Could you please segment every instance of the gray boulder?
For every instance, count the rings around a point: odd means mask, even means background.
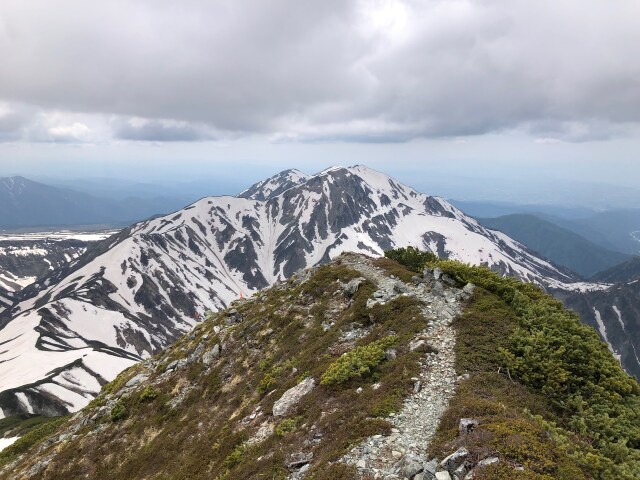
[[[220,355],[220,345],[216,344],[213,348],[205,353],[202,357],[202,362],[206,365],[211,365]]]
[[[447,457],[440,463],[440,467],[450,472],[454,471],[466,460],[469,454],[468,450],[464,447],[458,448],[458,450]]]
[[[143,374],[138,374],[129,380],[125,385],[125,387],[132,387],[148,379],[148,376]]]
[[[276,417],[286,416],[300,401],[303,397],[312,391],[315,386],[315,381],[312,377],[308,377],[294,387],[291,388],[284,393],[281,398],[276,401],[273,406],[273,415]]]

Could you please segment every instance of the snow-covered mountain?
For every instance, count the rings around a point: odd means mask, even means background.
[[[411,245],[469,263],[489,265],[497,271],[526,280],[566,288],[575,278],[501,233],[488,230],[441,198],[424,195],[382,174],[362,166],[346,168],[334,167],[311,177],[291,170],[253,186],[238,197],[212,197],[203,199],[173,214],[136,224],[94,247],[90,253],[25,290],[19,302],[4,313],[5,321],[0,333],[0,407],[5,415],[21,412],[62,413],[82,407],[123,368],[167,346],[199,320],[206,310],[221,309],[240,296],[247,295],[294,274],[298,269],[322,263],[347,250],[380,256],[386,249]],[[580,284],[582,290],[599,287]]]

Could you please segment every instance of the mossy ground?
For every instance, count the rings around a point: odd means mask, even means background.
[[[242,321],[217,335],[212,329],[229,321],[227,311],[213,316],[159,358],[160,366],[152,376],[153,390],[142,389],[122,399],[125,414],[103,418],[104,432],[90,433],[96,427],[82,427],[76,439],[54,446],[57,454],[47,471],[32,478],[61,479],[97,478],[104,479],[286,479],[288,454],[301,451],[313,453],[313,466],[307,477],[314,480],[353,479],[355,470],[336,461],[355,444],[369,435],[389,433],[390,426],[383,418],[399,408],[412,387],[411,379],[418,371],[417,359],[425,353],[409,350],[406,343],[426,326],[417,300],[405,297],[367,310],[366,301],[378,286],[366,281],[352,299],[339,286],[361,274],[338,263],[317,269],[308,283],[277,286],[261,294],[260,298],[237,306]],[[376,265],[403,281],[421,271],[423,259],[442,268],[461,284],[470,281],[480,286],[457,321],[456,370],[470,375],[462,381],[443,418],[429,453],[442,457],[464,444],[476,458],[497,454],[503,461],[480,472],[476,478],[497,480],[598,479],[629,480],[640,477],[640,388],[635,380],[625,374],[595,332],[535,286],[499,277],[485,269],[412,253],[397,255],[410,260],[408,269],[390,259],[376,260]],[[283,392],[310,375],[318,381],[343,354],[380,341],[394,334],[396,358],[376,361],[364,373],[327,385],[318,384],[287,417],[273,422],[274,432],[259,444],[247,443]],[[198,363],[168,375],[164,369],[173,360],[183,357],[203,340],[210,347],[223,342],[223,357],[210,369]],[[140,371],[139,365],[124,372],[92,404],[91,409],[104,404],[106,393],[120,391],[127,380]],[[461,416],[480,419],[479,427],[468,436],[458,436],[458,423]],[[344,332],[355,329],[363,333],[355,340],[344,340]],[[169,402],[182,393],[184,401],[173,409]]]

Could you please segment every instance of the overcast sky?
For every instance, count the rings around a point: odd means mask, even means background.
[[[450,172],[457,175],[499,176],[522,181],[526,176],[568,178],[640,186],[640,2],[636,0],[560,0],[286,1],[108,0],[4,0],[0,1],[0,174],[37,172],[73,176],[189,177],[217,171],[250,177],[292,166],[311,172],[328,165],[364,163],[398,176]]]

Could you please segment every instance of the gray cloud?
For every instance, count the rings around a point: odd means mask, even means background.
[[[210,140],[215,138],[211,130],[202,125],[196,125],[185,122],[181,122],[161,120],[130,119],[126,121],[120,119],[113,122],[114,134],[116,138],[124,140],[164,142],[182,142]]]
[[[540,137],[582,142],[622,134],[627,125],[640,123],[640,52],[640,4],[635,0],[604,2],[597,0],[485,0],[284,1],[280,0],[253,2],[221,1],[113,0],[109,2],[6,0],[0,3],[0,56],[3,60],[3,73],[0,77],[0,101],[32,105],[40,112],[57,111],[103,116],[104,129],[120,140],[198,141],[222,134],[239,135],[266,134],[279,141],[316,141],[393,142],[419,138],[475,135],[517,129]],[[62,126],[73,141],[82,141],[81,127]],[[146,118],[146,123],[131,125],[129,117]]]

